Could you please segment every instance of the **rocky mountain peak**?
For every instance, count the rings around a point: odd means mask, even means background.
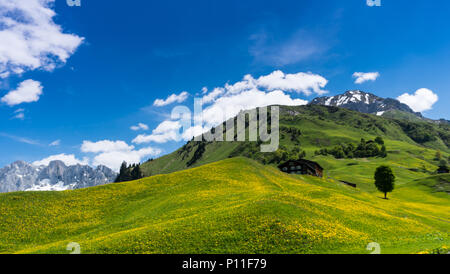
[[[6,167],[18,169],[20,168],[27,167],[31,167],[32,165],[24,161],[19,161],[21,160],[17,161],[16,161]]]
[[[412,113],[420,117],[422,117],[421,113],[416,113],[408,106],[394,99],[388,98],[382,98],[370,93],[365,92],[360,90],[349,90],[342,94],[334,96],[328,97],[323,97],[315,98],[310,104],[329,106],[341,107],[360,112],[378,115],[382,115],[388,111],[397,110],[405,112]]]

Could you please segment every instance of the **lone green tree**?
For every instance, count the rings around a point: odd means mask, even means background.
[[[375,185],[379,191],[384,193],[385,197],[386,200],[387,198],[387,193],[389,193],[393,191],[395,186],[394,181],[395,183],[395,174],[394,176],[392,169],[388,166],[384,166],[384,165],[377,168],[375,174],[374,179],[375,177]]]

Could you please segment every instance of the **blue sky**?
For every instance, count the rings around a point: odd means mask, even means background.
[[[113,167],[123,158],[129,161],[144,160],[173,151],[185,141],[172,141],[166,133],[171,126],[169,116],[173,107],[180,103],[192,109],[194,97],[208,95],[216,88],[241,82],[245,75],[252,75],[253,79],[245,84],[259,82],[259,77],[282,71],[282,78],[291,75],[300,82],[292,90],[270,95],[283,102],[310,101],[326,90],[330,96],[352,89],[360,89],[384,97],[396,98],[406,93],[421,104],[423,98],[413,96],[418,89],[425,89],[440,99],[418,108],[432,108],[423,112],[429,118],[450,118],[448,105],[450,94],[450,42],[448,13],[450,6],[449,1],[431,1],[381,0],[381,7],[368,7],[365,0],[253,1],[210,1],[95,1],[81,0],[81,7],[69,7],[64,0],[48,0],[44,8],[56,11],[55,15],[45,20],[28,8],[15,3],[15,13],[0,13],[0,19],[11,18],[18,24],[29,24],[28,13],[35,19],[34,27],[57,26],[52,33],[36,33],[35,43],[24,48],[16,45],[6,31],[18,31],[0,20],[0,70],[0,98],[10,95],[0,102],[0,167],[18,159],[33,162],[58,154],[69,162],[78,161],[93,164],[106,164]],[[354,72],[377,72],[380,77],[356,85]],[[179,101],[165,106],[155,106],[154,101],[187,92],[186,96],[172,97]],[[19,90],[35,95],[18,101],[13,100]],[[147,125],[149,129],[130,130],[140,123]],[[261,84],[265,93],[278,89]],[[242,95],[223,102],[242,102]],[[138,135],[144,136],[145,142],[135,142]],[[314,82],[312,86],[302,86],[307,79]],[[229,96],[227,90],[213,100]],[[263,94],[260,102],[266,102],[269,97]],[[159,131],[151,132],[159,126]]]

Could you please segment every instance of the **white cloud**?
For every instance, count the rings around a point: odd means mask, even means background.
[[[177,121],[170,121],[168,120],[161,123],[157,128],[153,130],[151,135],[142,134],[137,136],[132,142],[138,144],[153,142],[160,143],[165,143],[169,141],[178,141],[178,136],[177,132],[181,128],[181,124]]]
[[[159,99],[155,100],[153,105],[159,107],[168,105],[176,102],[181,103],[185,101],[188,98],[189,94],[189,93],[184,91],[184,92],[181,93],[177,95],[178,94],[173,94],[164,100],[165,99]]]
[[[14,119],[24,120],[25,116],[24,111],[26,111],[22,108],[20,108],[15,111],[14,112],[15,115],[11,118]]]
[[[215,88],[213,91],[208,94],[203,96],[202,100],[204,104],[212,102],[218,97],[225,92],[225,89],[223,88]]]
[[[418,89],[415,93],[411,95],[407,93],[405,93],[398,97],[397,100],[409,106],[412,110],[416,112],[420,112],[432,109],[432,107],[438,100],[438,95],[434,93],[430,90],[425,88],[420,88],[422,89]]]
[[[0,0],[0,77],[5,78],[12,74],[21,74],[28,70],[43,69],[50,71],[54,69],[58,64],[63,63],[71,56],[82,42],[83,38],[73,34],[63,33],[61,26],[57,25],[52,19],[57,15],[52,8],[54,4],[55,0],[32,0],[22,1]]]
[[[266,76],[261,76],[257,81],[258,86],[266,88],[270,90],[275,90],[279,89],[285,91],[293,91],[298,93],[302,93],[309,96],[313,93],[320,95],[328,92],[322,89],[328,84],[328,80],[323,77],[319,75],[310,73],[311,72],[306,73],[286,74],[281,71],[275,71],[270,74]]]
[[[256,79],[249,75],[244,76],[243,80],[232,84],[227,84],[223,87],[218,87],[216,88],[208,94],[204,95],[202,99],[203,104],[214,102],[217,98],[221,98],[241,93],[252,90],[258,90],[266,93],[272,91],[281,90],[285,92],[294,92],[304,94],[309,96],[313,93],[320,95],[328,92],[322,89],[327,85],[328,80],[319,75],[308,72],[308,73],[285,74],[283,71],[278,70]]]
[[[65,165],[70,166],[79,164],[82,165],[88,165],[89,163],[88,159],[87,158],[83,158],[83,160],[80,160],[75,157],[75,155],[71,154],[70,155],[64,154],[59,154],[57,155],[53,155],[39,161],[37,161],[33,162],[33,165],[38,166],[44,165],[48,165],[51,161],[55,161],[58,160],[64,162]]]
[[[130,164],[136,163],[140,163],[144,157],[156,156],[162,153],[161,149],[149,147],[136,150],[134,146],[130,145],[123,141],[116,141],[104,140],[99,142],[84,141],[81,147],[81,151],[87,153],[95,153],[95,155],[92,162],[93,166],[104,165],[116,171],[118,171],[122,162],[125,161]]]
[[[126,142],[122,141],[116,141],[105,140],[96,142],[87,141],[83,141],[81,148],[81,151],[87,153],[91,152],[92,153],[96,153],[114,151],[130,151],[134,149],[134,146],[129,146]]]
[[[121,163],[125,161],[129,164],[140,163],[144,157],[156,156],[160,154],[161,150],[151,147],[147,147],[149,148],[144,148],[139,150],[125,151],[115,151],[105,152],[98,155],[94,157],[93,164],[94,166],[103,165],[108,167],[115,171],[119,171]]]
[[[177,135],[176,132],[172,131],[173,132],[168,132],[161,134],[153,134],[149,135],[143,134],[137,136],[132,142],[138,144],[148,143],[150,142],[161,143],[165,143],[169,141],[178,141]]]
[[[59,140],[56,140],[50,143],[49,146],[54,147],[55,146],[59,146],[61,142],[61,140],[57,139]]]
[[[25,116],[23,112],[19,112],[21,113],[17,113],[14,117],[13,115],[13,119],[15,119],[24,120],[25,118]]]
[[[3,97],[1,98],[1,102],[8,104],[10,106],[12,106],[24,103],[29,103],[38,101],[42,92],[43,88],[40,82],[29,79],[22,82],[16,90],[11,91]]]
[[[161,134],[176,130],[178,130],[181,126],[179,122],[177,121],[165,121],[158,125],[158,127],[152,132],[155,134]]]
[[[232,84],[227,84],[223,87],[218,87],[202,98],[203,104],[211,103],[211,105],[205,109],[206,116],[212,116],[214,111],[219,105],[224,112],[224,108],[232,108],[240,110],[245,109],[243,110],[275,104],[286,105],[302,105],[308,102],[304,100],[291,98],[286,92],[293,92],[308,95],[315,93],[320,95],[327,92],[322,89],[327,85],[328,80],[321,76],[310,72],[306,73],[286,74],[278,70],[256,79],[250,75],[244,76],[243,80]],[[234,114],[236,111],[232,111]]]
[[[270,91],[272,92],[266,92],[256,89],[250,89],[252,90],[247,90],[240,93],[224,96],[218,99],[211,105],[204,109],[202,115],[205,126],[209,128],[237,115],[242,110],[247,110],[272,105],[287,105],[291,106],[298,105],[304,105],[308,103],[308,101],[300,99],[293,99],[287,94],[280,90]]]
[[[142,123],[138,123],[138,125],[132,126],[129,128],[134,131],[144,130],[144,131],[149,129],[148,125]]]
[[[182,139],[186,141],[190,140],[194,137],[198,136],[210,130],[210,128],[200,126],[196,125],[198,126],[193,126],[185,130],[182,134]]]
[[[380,76],[379,72],[370,72],[366,73],[362,72],[356,72],[353,74],[353,78],[356,78],[355,83],[357,84],[361,84],[368,81],[374,81]]]

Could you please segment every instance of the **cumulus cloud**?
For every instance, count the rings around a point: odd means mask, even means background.
[[[61,27],[52,20],[57,15],[52,8],[54,4],[55,0],[34,0],[22,1],[0,0],[0,44],[0,78],[5,78],[12,74],[21,74],[28,70],[44,69],[50,71],[54,69],[58,64],[65,63],[83,41],[83,38],[73,34],[64,33]]]
[[[159,107],[165,106],[176,102],[181,103],[185,101],[188,97],[189,95],[189,93],[184,91],[184,92],[181,93],[177,95],[178,94],[173,94],[168,97],[164,100],[165,99],[159,99],[155,100],[153,105]]]
[[[179,122],[177,121],[165,121],[158,125],[158,127],[152,132],[155,134],[162,134],[171,131],[179,129],[181,126]]]
[[[134,146],[129,146],[126,142],[122,141],[117,141],[103,140],[101,141],[95,142],[87,141],[83,141],[83,143],[81,147],[81,151],[87,153],[91,152],[92,153],[96,153],[112,151],[129,151],[134,149]]]
[[[139,150],[125,151],[115,151],[105,152],[98,155],[94,157],[93,162],[93,166],[103,165],[108,167],[115,171],[119,171],[121,163],[125,161],[130,164],[140,163],[144,157],[156,156],[160,154],[161,150],[151,147],[147,147],[149,148],[144,148]]]
[[[279,89],[285,91],[293,91],[298,93],[302,93],[308,96],[314,93],[321,95],[328,92],[322,89],[328,84],[328,80],[321,76],[316,74],[302,72],[294,74],[286,74],[279,70],[273,72],[266,76],[262,76],[256,81],[259,88],[260,87],[266,88],[269,90],[275,90]]]
[[[29,79],[24,81],[20,83],[17,89],[11,91],[1,98],[1,102],[5,103],[10,106],[18,105],[24,103],[29,103],[38,101],[42,93],[43,88],[40,82]]]
[[[138,125],[132,126],[129,128],[134,131],[144,130],[144,131],[149,129],[148,125],[147,125],[143,123],[138,123]]]
[[[86,165],[90,164],[88,158],[84,158],[81,160],[77,159],[74,154],[68,154],[70,155],[64,154],[59,154],[57,155],[53,155],[39,161],[37,161],[33,162],[33,165],[38,166],[44,165],[48,165],[50,162],[58,160],[64,162],[65,165],[70,166],[79,164],[82,165]]]
[[[179,121],[167,120],[160,124],[150,135],[142,134],[137,136],[132,143],[140,144],[152,142],[163,143],[170,141],[180,141],[180,134],[182,139],[187,140],[202,133],[224,121],[235,116],[242,110],[247,110],[272,105],[306,105],[308,101],[301,99],[291,97],[291,93],[310,95],[311,93],[322,94],[326,92],[324,88],[328,82],[325,78],[319,75],[308,73],[285,74],[281,71],[275,71],[268,75],[255,78],[250,75],[244,76],[243,80],[232,84],[227,83],[222,87],[217,87],[202,97],[201,103],[203,110],[195,117],[191,117],[196,121],[195,125],[190,128],[182,128],[185,130],[181,134],[180,131],[182,125]]]
[[[103,165],[108,167],[116,171],[118,171],[122,162],[125,161],[130,164],[136,163],[140,163],[143,158],[146,157],[156,156],[161,154],[162,150],[152,147],[148,147],[136,150],[134,146],[130,145],[123,141],[117,141],[103,140],[98,142],[84,141],[81,147],[81,151],[87,153],[92,153],[96,154],[93,159],[92,163],[94,166]]]
[[[240,93],[222,97],[218,99],[211,105],[205,108],[202,113],[202,117],[206,127],[211,127],[217,125],[222,122],[237,115],[242,110],[247,110],[272,105],[287,105],[291,106],[298,105],[306,105],[308,101],[300,99],[293,99],[287,94],[280,90],[270,91],[272,92],[266,92],[256,89],[252,89]]]
[[[204,104],[212,102],[218,97],[224,93],[226,89],[218,87],[220,88],[215,88],[213,91],[208,94],[203,96],[202,101]]]
[[[194,137],[199,136],[204,133],[211,129],[209,127],[203,126],[195,125],[197,126],[193,126],[185,130],[182,134],[182,139],[186,141],[190,140]]]
[[[172,121],[168,120],[161,123],[157,128],[152,131],[152,134],[148,135],[144,134],[139,135],[131,142],[138,144],[153,142],[158,143],[165,143],[169,141],[179,141],[177,133],[181,127],[181,123],[177,121]]]
[[[416,112],[420,112],[432,109],[432,107],[438,100],[438,95],[434,93],[430,90],[425,88],[422,88],[417,90],[414,94],[411,94],[405,93],[398,97],[397,100],[409,106],[412,110]]]
[[[356,84],[361,84],[368,81],[374,81],[380,76],[379,72],[366,72],[368,73],[360,72],[356,72],[353,74],[353,78],[356,78],[355,81]]]
[[[306,73],[301,72],[293,74],[287,74],[279,70],[278,70],[266,75],[262,76],[256,79],[251,75],[245,75],[242,81],[239,81],[233,84],[227,84],[223,87],[218,87],[202,97],[203,104],[214,102],[217,98],[228,97],[232,95],[240,94],[247,91],[256,90],[266,93],[274,91],[293,92],[306,95],[308,96],[314,93],[320,95],[327,93],[327,91],[322,89],[327,85],[328,80],[321,76],[310,72]]]

